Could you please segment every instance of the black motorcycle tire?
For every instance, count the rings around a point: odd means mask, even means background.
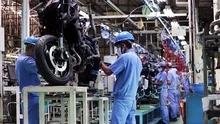
[[[67,84],[68,82],[72,77],[73,73],[72,69],[70,65],[70,60],[68,63],[68,71],[66,75],[62,77],[56,77],[50,69],[46,60],[46,56],[44,51],[46,44],[50,42],[54,42],[58,41],[58,38],[54,36],[50,35],[43,35],[38,42],[35,47],[36,64],[38,68],[39,73],[43,76],[42,77],[51,85],[56,86],[62,86]]]

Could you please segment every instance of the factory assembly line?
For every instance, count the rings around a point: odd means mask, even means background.
[[[100,0],[96,1],[76,0],[0,0],[0,100],[0,124],[216,124],[220,123],[220,109],[219,105],[220,93],[220,78],[218,78],[220,66],[220,27],[220,0],[187,0],[183,1],[175,0]]]

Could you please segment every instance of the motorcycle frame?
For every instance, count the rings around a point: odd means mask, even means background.
[[[60,8],[61,6],[60,10],[61,10],[59,13],[60,22],[59,25],[60,23],[60,28],[59,33],[60,31],[59,42],[59,47],[62,49],[60,50],[64,49],[64,37],[63,39],[64,35],[64,21],[63,16],[65,12],[64,11],[64,6],[65,4],[69,4],[70,0],[60,0]],[[80,20],[79,16],[79,12],[77,10],[75,13],[76,18],[77,17],[76,21],[74,25],[75,25],[77,31],[78,41],[79,42],[83,42],[82,37],[82,32],[80,31],[80,27],[79,20],[80,22],[79,18]],[[68,6],[69,8],[69,5]]]
[[[60,19],[60,29],[59,33],[60,31],[59,44],[61,49],[64,49],[63,40],[63,33],[64,25],[64,21],[62,17],[62,15],[64,11],[64,4],[65,0],[60,0],[61,7],[60,5],[61,8],[61,12],[59,13]]]

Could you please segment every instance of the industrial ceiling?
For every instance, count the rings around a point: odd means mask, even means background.
[[[160,23],[156,21],[138,17],[138,18],[125,19],[126,18],[103,19],[99,19],[99,21],[96,21],[96,25],[99,26],[101,22],[111,26],[114,28],[133,31],[137,40],[142,44],[149,46],[153,46],[158,48],[160,46],[157,39],[158,35],[155,34],[160,27],[161,27]],[[142,14],[142,9],[140,6],[144,5],[141,0],[78,0],[83,11],[88,12],[88,4],[91,4],[92,9],[92,13],[97,16],[118,15],[129,15],[132,11],[132,14]],[[212,0],[196,0],[196,6],[199,6],[199,22],[204,23],[200,26],[204,26],[204,24],[213,21],[213,10],[212,8],[213,4]],[[7,13],[9,11],[16,11],[18,15],[14,18],[18,20],[14,22],[17,30],[21,30],[21,6],[22,0],[3,0],[2,5],[4,6],[3,13]],[[184,13],[188,14],[188,0],[167,0],[166,3],[170,7],[174,13]],[[5,34],[14,37],[7,38],[6,36],[6,41],[11,41],[20,42],[20,31],[16,31],[18,32],[12,31]],[[178,21],[181,26],[188,26],[188,20],[187,16],[182,16],[180,17],[170,18],[166,18],[166,20],[171,21],[173,20]],[[8,31],[7,25],[9,29],[11,22],[8,20],[14,20],[3,17],[3,25]],[[39,4],[40,0],[30,0],[30,7],[33,8]],[[139,20],[142,19],[144,24],[144,28],[140,30],[134,25],[141,21]],[[35,25],[30,32],[35,32],[38,30],[34,30],[37,28],[36,16],[32,24]],[[5,8],[10,7],[10,10]],[[36,14],[33,11],[32,14]]]

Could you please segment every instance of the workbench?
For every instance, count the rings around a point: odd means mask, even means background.
[[[160,121],[161,120],[160,113],[160,107],[158,105],[154,104],[151,104],[147,105],[142,105],[141,104],[140,109],[136,110],[136,120],[137,124],[154,124]]]
[[[87,107],[85,107],[86,104],[85,103],[93,104],[94,101],[98,102],[99,112],[99,124],[109,124],[109,116],[108,111],[109,105],[109,101],[108,97],[85,97],[87,93],[88,92],[85,92],[87,88],[82,87],[82,89],[80,90],[81,87],[66,87],[71,89],[65,90],[67,93],[67,91],[72,89],[74,91],[75,88],[79,89],[76,91],[79,92],[83,92],[83,97],[75,97],[75,103],[73,104],[74,106],[76,102],[81,101],[83,102],[83,124],[85,124],[89,123],[89,118],[88,113],[85,116],[85,112],[88,112],[87,110],[88,110]],[[62,96],[64,97],[58,96],[49,96],[47,94],[44,98],[46,100],[61,100],[61,119],[62,123],[65,123],[65,119],[64,115],[65,107],[66,106],[64,102],[69,101],[70,101],[70,93],[69,96]],[[41,102],[39,102],[43,105],[44,101],[43,103],[42,97],[43,99],[44,93],[44,92],[43,91],[51,92],[52,89],[49,88],[53,88],[51,87],[42,87],[42,92],[37,89],[40,87],[30,87],[32,88],[27,90],[27,88],[24,89],[23,93],[25,92],[39,91],[37,92],[42,93],[41,96],[40,94],[41,98],[39,98]],[[69,110],[71,110],[70,106],[68,106],[72,103],[68,103],[67,108],[68,108],[69,114],[71,111],[70,112]],[[68,124],[71,124],[73,123],[75,124],[75,122],[76,121],[70,122],[70,120]],[[42,108],[40,108],[38,109],[42,111]],[[74,114],[74,116],[76,112],[72,111]],[[61,88],[59,91],[55,91],[58,92],[60,92]],[[40,118],[40,120],[41,120],[43,121],[44,120]],[[25,98],[24,101],[27,101]],[[47,90],[43,90],[44,89],[48,89]],[[54,88],[57,89],[57,88],[58,87]],[[87,118],[87,120],[84,119]],[[64,91],[65,87],[63,90]],[[59,86],[58,88],[60,88]],[[72,117],[71,115],[70,117]],[[69,118],[67,119],[69,120]],[[42,122],[41,124],[43,124]],[[40,114],[41,116],[41,113]]]
[[[91,106],[93,106],[93,102],[95,101],[99,102],[98,105],[99,109],[98,107],[99,111],[99,124],[109,124],[109,101],[108,97],[88,97],[87,100],[90,104],[91,102]],[[92,119],[93,117],[93,112],[92,113]],[[93,109],[91,110],[93,111]],[[106,114],[103,114],[104,113]]]
[[[45,93],[51,92],[58,93],[67,93],[69,94],[68,99],[68,124],[76,124],[76,93],[82,93],[83,109],[83,124],[87,124],[88,120],[87,97],[87,87],[83,87],[65,86],[48,86],[44,87],[38,86],[31,86],[23,88],[23,92],[22,96],[24,104],[24,124],[28,124],[28,93],[31,92],[38,92],[39,94],[39,118],[40,124],[45,124],[44,110],[45,98]],[[61,99],[61,104],[65,104],[64,103],[64,98],[62,101]],[[64,110],[64,106],[62,105],[61,110],[65,111]],[[62,119],[62,122],[60,123],[64,124],[65,122],[63,121],[66,121]],[[63,118],[64,115],[63,115],[62,113],[61,118]],[[60,99],[60,97],[57,98]],[[65,112],[60,112],[63,113]]]
[[[21,111],[20,106],[20,94],[19,87],[17,86],[15,87],[5,87],[3,88],[4,92],[7,91],[15,92],[16,94],[16,123],[19,124],[20,124],[20,119],[24,119],[23,118],[22,114],[20,114],[20,109]]]

